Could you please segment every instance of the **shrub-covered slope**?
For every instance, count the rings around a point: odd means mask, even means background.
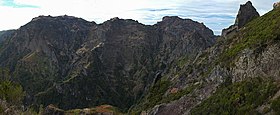
[[[280,111],[277,109],[279,102],[279,79],[280,55],[279,51],[280,45],[279,39],[280,35],[280,9],[277,8],[262,16],[252,20],[243,27],[238,29],[234,35],[226,38],[222,37],[218,38],[217,43],[209,49],[198,55],[194,62],[190,63],[183,62],[179,60],[181,69],[175,68],[152,87],[146,97],[131,109],[131,114],[156,114],[160,115],[177,114],[246,114],[276,114]]]

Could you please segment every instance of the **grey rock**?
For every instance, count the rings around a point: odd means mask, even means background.
[[[8,38],[10,42],[4,42],[6,43],[0,53],[0,66],[12,68],[14,76],[23,86],[31,97],[27,99],[27,103],[31,103],[47,105],[54,103],[58,103],[59,108],[65,109],[80,108],[91,106],[96,106],[105,103],[114,105],[122,109],[126,109],[140,99],[148,90],[149,86],[153,85],[153,80],[157,79],[156,75],[158,71],[162,71],[159,76],[164,75],[175,61],[181,57],[187,57],[193,61],[198,53],[212,46],[215,42],[213,31],[208,28],[203,24],[187,19],[182,19],[178,17],[164,17],[162,21],[152,26],[142,24],[133,20],[126,20],[118,18],[114,18],[101,24],[96,24],[93,22],[89,22],[79,18],[64,15],[56,17],[48,16],[40,16],[35,18],[30,22],[14,32],[14,36]],[[37,88],[37,83],[42,85]]]
[[[236,17],[235,22],[234,24],[227,28],[222,30],[222,36],[226,38],[229,38],[234,37],[234,36],[239,30],[240,29],[243,27],[249,22],[254,19],[261,16],[259,14],[257,11],[254,6],[253,6],[251,1],[247,1],[249,2],[245,2],[247,3],[245,4],[240,5],[240,7],[238,13]]]
[[[235,19],[235,24],[238,28],[239,29],[243,27],[244,27],[245,23],[246,24],[255,18],[259,17],[260,16],[259,14],[252,4],[252,3],[253,2],[249,1],[247,2],[245,3],[247,4],[240,5],[240,8],[238,13],[237,16],[236,21]]]

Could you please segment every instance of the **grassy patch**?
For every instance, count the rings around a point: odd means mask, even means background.
[[[271,108],[274,112],[278,115],[280,114],[280,97],[278,97],[278,98],[272,101]]]
[[[180,68],[183,68],[186,63],[188,63],[189,59],[190,60],[188,56],[184,56],[180,58],[179,58],[176,63]]]
[[[163,98],[163,96],[166,92],[168,89],[170,85],[170,81],[165,80],[161,80],[157,82],[150,90],[147,98],[148,102],[145,106],[144,108],[147,109],[153,107],[158,104],[160,104],[160,102]]]
[[[146,101],[141,101],[141,103],[136,106],[138,107],[134,107],[131,112],[130,114],[136,115],[141,113],[141,111],[147,110],[154,107],[155,106],[164,103],[168,103],[172,101],[180,99],[181,97],[190,93],[196,88],[200,85],[199,84],[193,85],[190,86],[185,88],[186,89],[178,90],[178,91],[174,93],[170,93],[166,94],[166,93],[170,87],[171,84],[170,81],[164,80],[160,80],[150,89],[149,93],[145,99],[144,100]]]

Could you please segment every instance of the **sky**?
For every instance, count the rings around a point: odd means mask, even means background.
[[[21,26],[31,21],[35,17],[42,15],[49,15],[54,16],[67,15],[82,18],[89,21],[93,21],[97,23],[101,23],[114,17],[117,17],[125,19],[132,19],[136,20],[141,23],[148,25],[152,25],[162,20],[162,17],[167,16],[178,16],[182,18],[187,18],[191,19],[195,21],[202,22],[208,27],[213,30],[216,35],[220,34],[222,29],[227,27],[234,23],[235,18],[237,14],[240,4],[245,4],[248,0],[0,0],[0,30],[17,29]],[[276,0],[251,0],[253,4],[256,8],[258,12],[262,15],[266,13],[272,9],[272,4],[278,1]]]

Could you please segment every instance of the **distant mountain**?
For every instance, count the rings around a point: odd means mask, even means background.
[[[250,1],[241,6],[234,24],[222,32],[222,36],[215,36],[212,31],[203,24],[189,19],[182,19],[176,16],[167,16],[155,25],[144,25],[134,20],[113,18],[101,24],[70,16],[40,16],[18,29],[7,32],[0,32],[0,78],[18,83],[23,87],[25,98],[23,102],[24,107],[22,111],[34,110],[46,115],[59,114],[126,114],[157,115],[208,114],[279,114],[280,99],[279,95],[280,87],[279,83],[280,63],[279,45],[280,9],[276,8],[261,17]],[[6,113],[2,108],[9,108],[9,103],[2,100],[0,95],[0,113]]]

